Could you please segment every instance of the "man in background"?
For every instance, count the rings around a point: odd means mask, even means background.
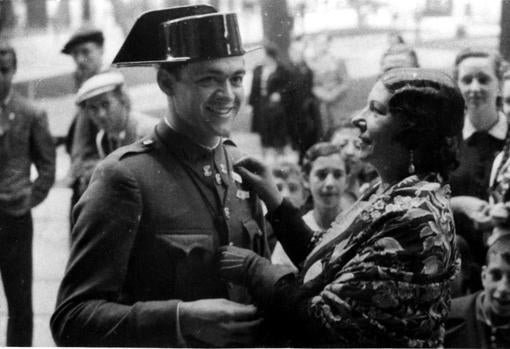
[[[8,307],[7,346],[31,346],[33,327],[32,294],[32,249],[33,229],[31,209],[42,202],[46,197],[54,181],[55,173],[55,152],[53,140],[49,131],[46,113],[18,94],[12,87],[12,80],[17,68],[17,58],[14,49],[6,43],[0,43],[0,270]],[[31,182],[31,165],[36,166],[38,177]]]

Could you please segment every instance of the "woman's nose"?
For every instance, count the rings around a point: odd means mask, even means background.
[[[365,118],[363,116],[364,112],[360,112],[352,118],[352,124],[359,129],[362,134],[366,129],[367,127]]]

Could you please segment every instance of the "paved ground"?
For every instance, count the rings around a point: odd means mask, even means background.
[[[57,182],[46,200],[33,211],[35,224],[34,245],[34,303],[35,319],[34,346],[55,346],[49,331],[49,318],[54,307],[57,289],[64,270],[68,254],[68,218],[70,195],[70,190],[62,185],[68,166],[69,160],[63,149],[59,149],[57,161]],[[333,42],[332,49],[339,52],[346,58],[349,71],[355,79],[372,79],[377,72],[380,56],[386,46],[386,37],[380,33],[361,37],[343,37]],[[434,43],[419,46],[418,53],[422,66],[429,67],[443,68],[451,66],[455,53],[462,47],[470,45],[490,47],[496,47],[496,37],[493,35],[473,40],[457,41],[438,41]],[[73,96],[66,96],[46,98],[37,101],[48,110],[51,130],[56,135],[64,135],[67,129],[74,109]],[[165,106],[165,99],[154,84],[139,84],[129,89],[135,109],[160,115]],[[239,118],[233,138],[238,142],[240,148],[250,153],[260,154],[260,144],[257,136],[248,133],[249,118],[245,110]],[[5,345],[6,307],[3,292],[0,287],[0,346]],[[350,102],[359,104],[365,97],[366,91],[358,91],[354,85],[355,92]],[[154,70],[145,70],[142,74],[154,74]],[[249,61],[248,64],[252,66],[256,61]]]

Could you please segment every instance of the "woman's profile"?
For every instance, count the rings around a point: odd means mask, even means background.
[[[278,238],[292,261],[302,269],[297,278],[283,267],[272,265],[265,259],[249,251],[232,246],[223,248],[220,257],[220,274],[231,282],[244,284],[249,288],[256,303],[273,322],[279,333],[285,333],[291,346],[404,347],[440,347],[444,336],[444,321],[448,311],[450,298],[449,281],[458,268],[453,218],[449,202],[448,174],[457,165],[456,150],[463,124],[464,101],[454,81],[446,74],[418,68],[402,68],[388,71],[381,76],[371,91],[366,108],[354,118],[353,123],[360,129],[361,158],[374,166],[381,178],[348,211],[340,214],[327,232],[321,236],[314,235],[302,221],[297,210],[280,197],[265,166],[255,159],[247,158],[238,163],[237,170],[258,193],[268,207],[270,220]]]

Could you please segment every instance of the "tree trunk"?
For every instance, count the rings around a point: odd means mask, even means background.
[[[27,13],[26,12],[27,22],[27,26],[32,29],[41,29],[46,28],[48,21],[47,7],[46,0],[25,0]]]
[[[289,14],[286,0],[262,0],[261,2],[262,20],[264,39],[271,41],[279,48],[281,56],[284,61],[288,62],[288,49],[290,45],[290,36],[293,23],[293,17]]]
[[[14,28],[16,23],[16,20],[12,4],[12,0],[5,0],[0,2],[0,36],[9,36]]]
[[[499,49],[500,47],[500,52],[504,59],[510,60],[510,0],[502,0],[501,19],[501,23],[500,44]]]
[[[84,22],[89,22],[91,19],[91,5],[90,0],[82,0],[82,18]]]

